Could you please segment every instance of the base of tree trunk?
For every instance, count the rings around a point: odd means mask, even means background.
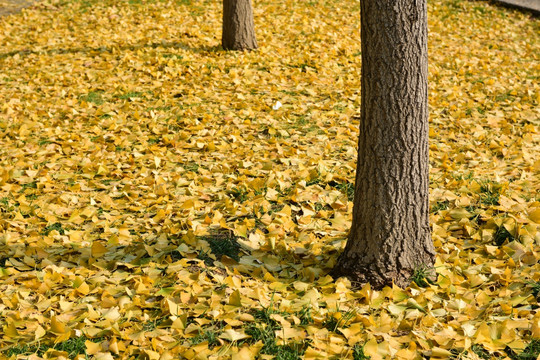
[[[373,289],[379,290],[387,286],[395,285],[404,288],[408,286],[414,273],[421,268],[427,269],[432,268],[436,255],[429,231],[417,238],[414,251],[388,252],[382,251],[383,248],[405,248],[405,242],[399,241],[378,243],[382,248],[371,248],[366,251],[362,246],[368,243],[356,237],[356,241],[350,239],[355,237],[354,230],[349,236],[347,247],[341,254],[330,274],[333,278],[346,277],[352,282],[360,286],[369,282]],[[430,280],[435,280],[435,272],[426,276]]]
[[[358,264],[358,262],[351,259],[344,260],[340,258],[335,266],[329,274],[335,279],[342,277],[348,278],[351,282],[360,286],[369,283],[373,289],[380,290],[385,287],[395,285],[401,288],[406,288],[410,283],[410,279],[416,269],[381,269],[374,266],[366,266]],[[433,263],[430,261],[427,265],[428,267]]]

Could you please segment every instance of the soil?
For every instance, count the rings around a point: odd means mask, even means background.
[[[0,17],[8,15],[19,12],[23,8],[31,6],[32,4],[36,2],[36,0],[0,0]]]

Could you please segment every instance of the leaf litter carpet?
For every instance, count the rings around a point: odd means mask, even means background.
[[[351,359],[492,358],[533,359],[540,353],[540,199],[539,118],[540,28],[538,19],[482,2],[454,0],[429,2],[431,221],[438,256],[434,269],[419,268],[409,289],[389,288],[378,291],[327,275],[344,245],[351,219],[360,90],[359,1],[300,2],[285,0],[253,3],[259,51],[244,53],[225,52],[219,49],[221,5],[219,1],[81,0],[48,0],[20,13],[0,18],[0,357],[10,358],[175,359]]]

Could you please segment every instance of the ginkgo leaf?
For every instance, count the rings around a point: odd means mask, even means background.
[[[109,352],[99,352],[95,354],[94,357],[97,360],[112,360],[114,359],[113,355]]]
[[[97,257],[98,258],[102,256],[107,252],[107,248],[100,242],[93,242],[91,250],[91,253],[93,257]]]
[[[540,207],[539,207],[532,210],[528,213],[528,217],[533,221],[536,223],[540,224]]]
[[[63,334],[65,333],[67,328],[66,327],[62,322],[58,321],[57,317],[55,316],[51,317],[50,331],[58,335]]]
[[[98,353],[103,350],[102,349],[101,344],[92,342],[93,341],[87,340],[85,342],[86,351],[88,355],[94,355]]]
[[[256,354],[252,351],[246,346],[244,346],[236,353],[232,355],[232,360],[252,360],[256,358]]]
[[[239,290],[235,290],[229,297],[229,302],[228,300],[229,305],[238,306],[242,306],[241,297]]]
[[[243,332],[237,331],[233,329],[226,329],[219,337],[222,339],[224,339],[232,342],[248,338],[251,337]]]
[[[540,339],[540,313],[536,313],[533,318],[532,320],[531,327],[531,335],[533,339]]]
[[[177,316],[181,315],[182,311],[181,310],[181,306],[170,299],[167,298],[166,301],[168,308],[169,313],[172,315]]]

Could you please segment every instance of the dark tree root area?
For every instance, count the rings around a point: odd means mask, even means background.
[[[401,272],[402,276],[392,276],[396,273],[391,272],[384,274],[377,270],[366,266],[353,266],[352,268],[340,266],[339,261],[329,274],[331,276],[335,279],[341,277],[345,277],[351,281],[355,287],[360,287],[367,283],[370,283],[372,289],[376,290],[380,290],[387,286],[391,286],[394,284],[402,288],[407,287],[410,283],[410,273]]]

